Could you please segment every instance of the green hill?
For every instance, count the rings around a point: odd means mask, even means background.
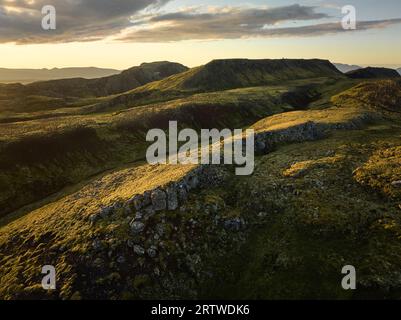
[[[397,71],[393,69],[385,68],[368,67],[366,68],[351,71],[346,73],[346,74],[349,78],[356,79],[384,79],[389,78],[387,79],[396,78],[400,78],[401,76]]]
[[[80,99],[77,107],[20,114],[21,118],[5,118],[0,127],[0,299],[229,299],[294,299],[398,298],[401,292],[401,216],[400,147],[401,125],[401,80],[357,80],[341,75],[329,62],[321,60],[218,60],[125,92],[96,99]],[[255,128],[255,172],[249,176],[235,176],[233,166],[151,165],[145,163],[146,133],[153,128],[167,129],[170,120],[178,121],[180,129]],[[346,263],[357,266],[358,291],[346,291],[341,289],[341,269]],[[41,286],[41,267],[45,264],[55,265],[57,272],[57,290],[45,292]],[[12,85],[13,90],[21,90],[22,85]],[[74,83],[69,90],[77,90]]]
[[[194,93],[218,91],[239,88],[273,85],[306,80],[306,84],[313,79],[331,79],[336,80],[345,79],[344,75],[328,61],[316,59],[307,60],[301,59],[285,59],[277,60],[271,59],[259,60],[237,59],[227,59],[225,60],[215,60],[205,65],[193,68],[181,73],[166,78],[162,80],[149,83],[141,87],[116,95],[95,103],[91,106],[94,112],[104,112],[108,110],[122,109],[128,107],[144,105],[151,102],[159,102],[187,96]]]
[[[289,98],[284,94],[295,91],[285,86],[264,86],[190,95],[185,98],[123,110],[115,113],[38,120],[0,125],[3,142],[1,146],[2,207],[12,204],[28,202],[29,206],[5,216],[0,223],[0,297],[7,299],[53,298],[58,299],[179,299],[226,298],[241,299],[316,299],[397,298],[401,291],[399,276],[401,251],[400,190],[400,116],[396,112],[387,118],[387,108],[398,104],[392,100],[401,93],[398,81],[381,80],[365,82],[348,89],[337,83],[331,85],[341,92],[334,92],[329,82],[321,84],[330,95],[330,107],[324,94],[313,107],[324,105],[324,109],[298,110],[282,104]],[[142,162],[144,132],[151,127],[166,128],[167,121],[176,119],[185,127],[248,127],[252,122],[259,142],[265,142],[265,148],[256,157],[254,175],[244,177],[234,176],[231,166],[215,167],[215,176],[205,169],[197,171],[203,182],[194,187],[188,183],[184,190],[189,190],[174,209],[151,212],[145,196],[149,190],[167,191],[172,186],[185,182],[194,166],[150,166]],[[40,285],[40,268],[45,263],[55,265],[59,275],[57,291],[45,292]],[[349,262],[358,268],[358,291],[341,290],[341,268]],[[133,228],[133,219],[141,226],[140,230]],[[69,187],[50,196],[67,183]]]
[[[151,84],[145,88],[166,90],[205,91],[213,91],[245,87],[258,86],[273,84],[282,81],[322,77],[343,77],[342,73],[333,65],[329,61],[316,59],[307,60],[301,59],[269,59],[259,60],[237,59],[227,59],[225,60],[215,60],[203,66],[191,69],[184,73],[167,78],[157,83]]]

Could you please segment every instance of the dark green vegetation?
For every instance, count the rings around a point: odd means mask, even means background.
[[[365,82],[345,77],[325,60],[219,60],[112,96],[108,96],[68,110],[44,107],[35,114],[26,112],[18,116],[3,114],[3,122],[0,126],[0,209],[0,298],[62,298],[66,299],[99,298],[133,299],[142,298],[399,298],[401,291],[401,206],[401,80],[372,80]],[[168,120],[177,120],[181,128],[241,128],[252,126],[258,135],[277,137],[269,150],[258,154],[254,175],[247,177],[237,177],[229,166],[216,169],[223,178],[216,185],[208,184],[191,191],[188,200],[176,209],[147,216],[142,232],[133,234],[129,224],[135,214],[131,205],[127,208],[124,204],[135,195],[179,180],[186,176],[193,166],[150,166],[143,163],[146,148],[145,135],[149,128],[168,128]],[[47,293],[42,290],[40,268],[46,264],[55,264],[59,277],[57,291]],[[353,292],[341,290],[341,268],[347,264],[355,265],[358,273],[358,290]],[[303,141],[304,126],[315,124],[317,141]],[[95,221],[90,219],[102,208],[113,206],[113,213]]]
[[[399,78],[401,77],[399,73],[395,70],[393,69],[384,68],[366,67],[368,68],[359,69],[347,72],[346,74],[349,78],[358,79],[384,79],[395,78]]]
[[[100,172],[142,159],[146,148],[145,137],[149,128],[167,128],[169,119],[177,119],[182,127],[201,128],[241,128],[252,124],[257,120],[272,114],[290,110],[306,108],[309,103],[319,98],[322,90],[337,88],[336,79],[342,79],[342,75],[327,61],[305,61],[301,60],[259,61],[240,60],[235,70],[242,70],[240,83],[233,79],[233,83],[227,86],[231,87],[239,86],[237,89],[199,93],[207,90],[201,88],[191,87],[190,92],[187,83],[195,83],[209,74],[208,83],[216,83],[217,87],[222,86],[212,72],[215,63],[231,66],[235,66],[237,60],[212,62],[204,67],[196,68],[109,98],[105,102],[79,108],[72,114],[59,109],[50,114],[46,111],[35,115],[35,120],[30,120],[30,116],[23,118],[6,117],[0,128],[0,187],[5,190],[0,194],[0,216],[25,205],[58,191],[64,187],[78,182]],[[287,65],[293,73],[294,80],[278,85],[260,86],[267,83],[291,78],[289,71],[283,76],[279,76],[279,70],[286,70]],[[256,67],[264,64],[264,69],[257,76],[251,77]],[[156,63],[149,66],[161,68],[166,64],[170,68],[177,65],[169,63]],[[351,82],[344,80],[345,85],[351,86]],[[331,77],[318,77],[322,73]],[[37,84],[44,86],[45,82]],[[54,82],[48,82],[53,87]]]

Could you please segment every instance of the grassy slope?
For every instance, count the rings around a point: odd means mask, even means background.
[[[179,217],[185,224],[194,218],[199,222],[213,218],[196,204],[216,201],[225,203],[220,216],[240,216],[249,221],[241,251],[229,250],[225,240],[211,232],[206,235],[203,230],[198,240],[211,245],[201,257],[214,275],[210,283],[203,278],[201,296],[227,298],[351,298],[350,293],[340,290],[341,266],[353,263],[360,271],[358,279],[361,289],[355,297],[400,297],[399,264],[401,252],[399,241],[401,234],[398,206],[401,199],[396,187],[389,187],[397,172],[401,159],[398,150],[401,132],[399,115],[395,112],[390,113],[377,108],[373,110],[384,119],[363,129],[336,133],[324,140],[278,147],[277,151],[257,159],[255,173],[252,177],[234,178],[221,189],[210,189],[193,195],[188,205],[192,212],[170,214],[174,222]],[[117,171],[95,179],[70,195],[63,196],[31,213],[13,216],[0,231],[1,260],[4,274],[1,278],[2,298],[42,296],[43,292],[38,288],[37,269],[45,262],[53,262],[62,273],[62,286],[57,294],[66,298],[96,295],[91,289],[96,288],[108,297],[142,297],[157,296],[164,290],[158,289],[156,278],[145,276],[149,261],[138,259],[134,268],[127,273],[113,263],[98,275],[101,280],[95,287],[84,286],[76,275],[81,262],[77,257],[89,254],[92,236],[112,235],[116,243],[125,243],[124,216],[120,220],[107,222],[94,229],[89,227],[86,217],[99,207],[126,198],[147,187],[150,182],[156,185],[179,177],[189,168],[181,167],[139,167]],[[299,119],[328,122],[346,122],[362,113],[372,112],[371,107],[357,102],[353,97],[359,86],[333,98],[334,107],[324,110],[293,112],[271,117],[256,124],[257,130],[262,131],[289,126]],[[172,271],[177,281],[184,279],[192,284],[185,276],[187,268],[174,264],[165,272]],[[384,83],[362,90],[366,94],[383,84],[383,91],[390,90]],[[84,275],[95,276],[99,269],[84,269]],[[172,256],[181,257],[178,249],[168,249]],[[390,161],[374,161],[380,155],[385,155]],[[198,235],[192,235],[188,243],[197,243]],[[180,237],[189,236],[184,228],[178,232]],[[189,290],[178,297],[192,297]],[[258,212],[267,212],[264,218],[257,218]],[[131,287],[121,287],[123,283],[133,283]],[[342,99],[343,107],[339,108],[338,99]],[[177,297],[172,292],[164,296]],[[220,250],[224,252],[221,256],[216,253]]]
[[[4,189],[0,197],[0,216],[10,211],[55,192],[68,185],[76,183],[102,171],[144,158],[146,147],[146,133],[149,128],[168,128],[168,120],[178,120],[181,126],[195,128],[237,128],[249,125],[253,122],[268,115],[290,110],[290,107],[280,100],[280,95],[287,90],[282,86],[273,88],[264,87],[240,89],[225,92],[198,94],[193,96],[164,103],[147,105],[110,114],[67,117],[62,117],[4,124],[0,125],[1,138],[0,143],[0,185]],[[209,117],[213,112],[214,118]]]
[[[213,283],[207,285],[202,296],[210,298],[295,299],[399,298],[401,293],[400,270],[401,244],[400,193],[389,185],[397,173],[398,167],[393,164],[401,162],[400,154],[392,154],[392,162],[384,161],[375,164],[389,175],[379,177],[380,184],[359,183],[367,168],[372,169],[372,155],[379,154],[398,147],[400,142],[401,128],[385,125],[349,132],[339,132],[325,140],[286,146],[269,155],[257,158],[255,175],[233,182],[231,197],[237,200],[231,204],[246,219],[251,222],[247,240],[240,251],[214,263],[218,271]],[[341,268],[349,263],[357,268],[358,290],[354,293],[341,290]],[[398,193],[394,198],[383,197],[379,191],[384,186]],[[258,212],[267,212],[266,218],[258,218]],[[371,185],[376,188],[366,188],[365,185]]]
[[[382,82],[362,84],[330,100],[331,96],[355,84],[350,80],[329,83],[325,80],[314,89],[323,96],[311,105],[315,110],[286,113],[260,121],[254,126],[260,131],[282,128],[308,120],[330,123],[350,120],[365,112],[375,112],[386,118],[381,126],[345,134],[339,133],[324,141],[284,146],[274,153],[257,160],[257,173],[251,177],[233,181],[222,197],[228,206],[226,214],[239,214],[252,221],[256,212],[245,209],[250,207],[270,213],[266,222],[257,222],[241,253],[253,263],[243,265],[243,256],[231,256],[235,278],[240,280],[236,288],[221,284],[217,287],[205,285],[205,295],[252,297],[313,297],[344,297],[336,288],[337,277],[323,281],[339,267],[331,256],[336,254],[345,262],[353,250],[374,254],[383,259],[390,274],[385,280],[373,279],[374,270],[363,264],[366,295],[370,286],[378,286],[389,295],[390,280],[398,287],[396,270],[399,254],[397,209],[398,193],[388,186],[388,180],[397,176],[399,130],[398,101],[399,88],[397,82]],[[187,85],[188,73],[192,76],[200,70],[193,69],[184,74],[134,90],[117,98],[117,105],[133,94],[138,107],[113,113],[38,120],[1,125],[2,135],[2,183],[13,196],[20,190],[23,196],[12,203],[18,206],[34,201],[69,184],[78,182],[102,171],[142,157],[144,152],[143,135],[148,127],[165,127],[169,119],[178,119],[183,125],[194,127],[237,127],[246,126],[267,115],[288,110],[288,103],[279,98],[289,87],[236,89],[231,91],[194,94],[196,90],[209,90],[205,87]],[[2,265],[1,290],[0,296],[10,298],[19,292],[20,297],[40,295],[37,285],[37,268],[47,260],[57,264],[64,275],[59,295],[70,298],[75,289],[86,290],[77,285],[78,257],[87,254],[91,239],[96,232],[106,235],[121,226],[110,221],[98,230],[91,230],[85,218],[98,207],[139,192],[149,181],[160,183],[181,175],[188,169],[179,167],[167,168],[141,166],[109,173],[85,183],[68,195],[51,198],[51,202],[29,213],[25,209],[8,217],[0,231],[0,257]],[[219,276],[228,283],[230,272],[213,263],[213,253],[210,262]],[[348,192],[354,194],[356,205],[350,209],[348,200],[340,196]],[[347,246],[347,241],[372,239],[372,244]],[[306,277],[310,269],[317,270],[324,265],[320,275],[312,280]],[[198,196],[215,198],[222,190],[211,190]],[[378,165],[374,160],[382,154],[391,159]],[[290,283],[289,279],[294,279],[293,285],[283,289],[280,280]],[[199,211],[194,203],[193,215],[207,219]],[[255,190],[262,190],[260,204],[256,200]],[[157,99],[170,101],[140,106]],[[373,99],[382,99],[380,104],[367,105]],[[272,81],[261,76],[252,81]],[[378,247],[390,254],[381,257]],[[314,80],[300,80],[299,87]],[[195,195],[193,203],[205,200]],[[35,195],[36,190],[45,190],[43,194]],[[318,211],[322,198],[326,200]],[[177,84],[183,91],[176,92]],[[131,101],[127,99],[124,104],[130,105]],[[358,169],[354,175],[349,170]],[[217,115],[211,120],[210,113]],[[177,94],[181,98],[172,100]],[[271,215],[279,211],[282,215]],[[269,269],[273,262],[274,270]]]
[[[193,68],[185,72],[154,82],[113,97],[102,102],[96,103],[92,106],[93,110],[99,111],[110,110],[127,107],[129,105],[142,105],[146,102],[159,102],[181,97],[187,96],[194,93],[219,91],[223,90],[258,86],[277,85],[277,83],[302,82],[315,82],[317,78],[324,80],[331,79],[331,81],[345,81],[346,77],[333,66],[330,62],[323,60],[302,60],[298,59],[264,60],[226,59],[228,60],[215,60],[203,66]]]
[[[198,69],[211,69],[207,66],[193,69],[159,82],[155,82],[132,91],[134,96],[130,92],[111,99],[111,106],[107,98],[101,98],[107,103],[102,102],[91,105],[89,100],[80,101],[84,106],[78,108],[40,111],[35,113],[20,114],[16,117],[3,116],[3,122],[0,126],[1,137],[0,142],[0,186],[5,186],[0,198],[0,216],[4,214],[57,191],[64,187],[78,182],[100,172],[143,158],[145,148],[144,135],[148,128],[166,128],[169,120],[178,120],[182,126],[196,128],[237,128],[249,125],[253,122],[268,115],[289,110],[293,106],[304,108],[320,95],[319,89],[338,85],[332,79],[320,78],[283,82],[281,86],[257,87],[235,89],[224,91],[197,94],[187,90],[177,91],[183,84],[198,78]],[[315,75],[322,69],[308,70],[298,76]],[[337,75],[329,67],[324,74]],[[291,72],[299,70],[299,65],[286,76],[297,77]],[[252,69],[245,67],[241,74],[248,74]],[[254,81],[248,77],[242,86]],[[255,83],[263,83],[265,79],[256,78]],[[273,74],[276,79],[279,74],[278,69]],[[164,88],[164,84],[169,84],[169,88]],[[214,114],[213,118],[208,117],[210,113]],[[167,102],[153,102],[161,100]],[[131,99],[126,99],[127,94]]]
[[[18,293],[19,298],[41,296],[43,292],[38,284],[37,277],[41,264],[45,262],[54,264],[62,275],[60,283],[64,283],[60,290],[62,296],[69,297],[74,292],[70,292],[73,283],[77,276],[78,258],[86,254],[91,245],[91,239],[93,235],[100,232],[91,226],[88,218],[92,214],[97,212],[101,207],[116,203],[121,200],[126,201],[134,195],[171,181],[177,180],[190,170],[192,166],[172,166],[167,168],[162,166],[151,166],[144,164],[124,169],[105,175],[101,175],[71,194],[62,196],[58,199],[35,210],[26,215],[18,212],[4,220],[0,222],[0,256],[1,264],[0,297],[9,298]]]
[[[401,298],[400,268],[401,248],[401,197],[400,188],[391,183],[400,179],[400,165],[401,117],[395,107],[399,107],[397,100],[401,92],[398,82],[391,81],[361,84],[333,98],[334,109],[294,112],[268,118],[254,125],[258,131],[274,130],[305,121],[328,122],[350,121],[350,116],[362,112],[376,112],[378,121],[363,129],[336,133],[324,140],[284,146],[271,154],[257,158],[255,175],[233,181],[231,187],[233,194],[227,197],[235,200],[232,206],[251,222],[248,238],[241,250],[216,263],[218,281],[209,283],[204,292],[205,297],[223,298],[278,299],[296,299]],[[348,292],[341,289],[341,268],[347,264],[354,265],[357,269],[358,291]],[[258,212],[267,212],[261,219],[257,217]]]

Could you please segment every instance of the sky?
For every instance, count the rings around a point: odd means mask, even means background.
[[[401,0],[306,0],[302,1],[288,0],[217,0],[200,1],[196,0],[0,0],[0,68],[40,68],[93,66],[120,69],[125,69],[144,62],[166,60],[179,62],[191,67],[204,64],[214,59],[229,58],[320,58],[342,63],[363,65],[401,67]],[[340,26],[344,15],[341,10],[344,5],[355,6],[357,18],[356,30],[345,30]],[[42,6],[51,5],[56,9],[56,30],[46,30],[42,29]]]

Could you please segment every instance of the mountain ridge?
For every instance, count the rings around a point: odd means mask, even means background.
[[[180,64],[166,61],[159,61],[161,62],[145,63],[125,70],[118,74],[94,79],[76,78],[60,79],[36,82],[25,85],[19,84],[3,84],[0,88],[11,91],[10,94],[15,90],[14,94],[19,95],[37,95],[60,98],[65,97],[101,97],[120,93],[143,85],[150,82],[156,81],[168,76],[185,71],[188,68]]]
[[[71,78],[79,78],[92,79],[110,76],[118,74],[122,71],[120,70],[109,68],[87,67],[68,67],[64,68],[50,68],[36,69],[14,68],[0,68],[0,83],[30,83],[38,81],[44,81]]]
[[[344,77],[344,75],[332,64],[327,60],[313,59],[222,59],[218,60],[214,60],[204,65],[192,68],[187,71],[180,74],[174,75],[157,82],[148,84],[135,90],[141,91],[148,90],[159,90],[163,91],[170,90],[195,91],[202,92],[233,89],[238,88],[268,85],[273,84],[277,81],[306,79],[307,78],[330,77]]]
[[[368,68],[364,68],[348,72],[346,74],[349,78],[358,79],[372,79],[391,78],[400,78],[401,76],[396,70],[388,68],[370,67],[366,67]]]

